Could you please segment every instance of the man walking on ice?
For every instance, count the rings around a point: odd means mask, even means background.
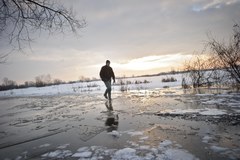
[[[104,97],[107,99],[111,100],[111,78],[113,79],[113,83],[115,83],[115,76],[113,71],[111,67],[110,66],[110,61],[108,60],[106,60],[106,65],[102,66],[101,70],[100,71],[100,76],[102,80],[105,84],[106,88],[106,90],[104,94]]]

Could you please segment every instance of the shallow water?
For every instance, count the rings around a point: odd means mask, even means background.
[[[156,159],[160,157],[172,159],[167,153],[174,153],[194,159],[190,155],[200,159],[240,159],[240,130],[239,123],[240,119],[233,119],[237,123],[232,123],[233,120],[225,122],[218,121],[218,117],[223,115],[199,115],[199,113],[207,112],[217,111],[208,109],[216,109],[227,115],[238,115],[240,107],[240,94],[231,92],[227,90],[205,90],[200,92],[170,88],[171,89],[140,90],[121,93],[117,92],[113,93],[113,99],[111,103],[103,98],[101,94],[69,95],[5,98],[0,100],[0,159],[10,158],[27,159],[41,158],[46,159],[58,159],[56,155],[61,156],[64,150],[69,154],[65,154],[60,158],[76,159],[80,158],[73,156],[80,147],[92,147],[87,150],[91,154],[92,158],[101,157],[105,159],[119,159],[119,151],[127,147],[136,151],[134,156]],[[171,141],[171,145],[164,147],[159,147],[161,142],[166,140]],[[170,114],[175,113],[177,108],[178,114],[173,116]],[[184,117],[185,114],[190,114],[190,117]],[[130,154],[127,149],[123,152]],[[104,150],[109,150],[109,153],[105,153]],[[179,110],[183,111],[179,115]],[[98,145],[98,149],[93,147]]]

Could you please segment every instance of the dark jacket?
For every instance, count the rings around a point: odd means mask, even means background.
[[[115,82],[115,76],[113,71],[111,67],[106,65],[102,67],[100,71],[100,76],[103,82],[104,81],[110,81],[112,77]]]

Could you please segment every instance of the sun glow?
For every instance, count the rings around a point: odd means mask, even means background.
[[[139,71],[140,70],[151,70],[159,68],[173,67],[177,67],[179,65],[185,60],[190,57],[190,55],[186,55],[179,53],[176,54],[162,55],[160,55],[148,56],[131,60],[126,63],[113,63],[113,66],[120,69],[127,70]]]

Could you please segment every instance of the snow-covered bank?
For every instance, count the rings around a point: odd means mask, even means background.
[[[51,86],[41,87],[34,87],[22,89],[16,89],[5,91],[0,91],[0,97],[8,97],[29,96],[34,96],[55,95],[70,94],[101,93],[105,88],[104,83],[101,81],[94,81],[92,82],[82,82],[70,84],[64,84]],[[177,74],[173,75],[156,76],[152,77],[143,77],[129,78],[117,79],[117,84],[113,85],[113,91],[120,91],[122,86],[123,87],[128,90],[134,90],[151,89],[167,87],[174,87],[181,86],[182,75],[180,74]],[[162,78],[173,77],[178,81],[172,82],[168,82],[162,83]],[[120,85],[118,81],[122,81],[126,84],[123,85]],[[146,79],[149,83],[143,83]],[[132,84],[127,84],[126,85],[127,81],[131,83]]]

